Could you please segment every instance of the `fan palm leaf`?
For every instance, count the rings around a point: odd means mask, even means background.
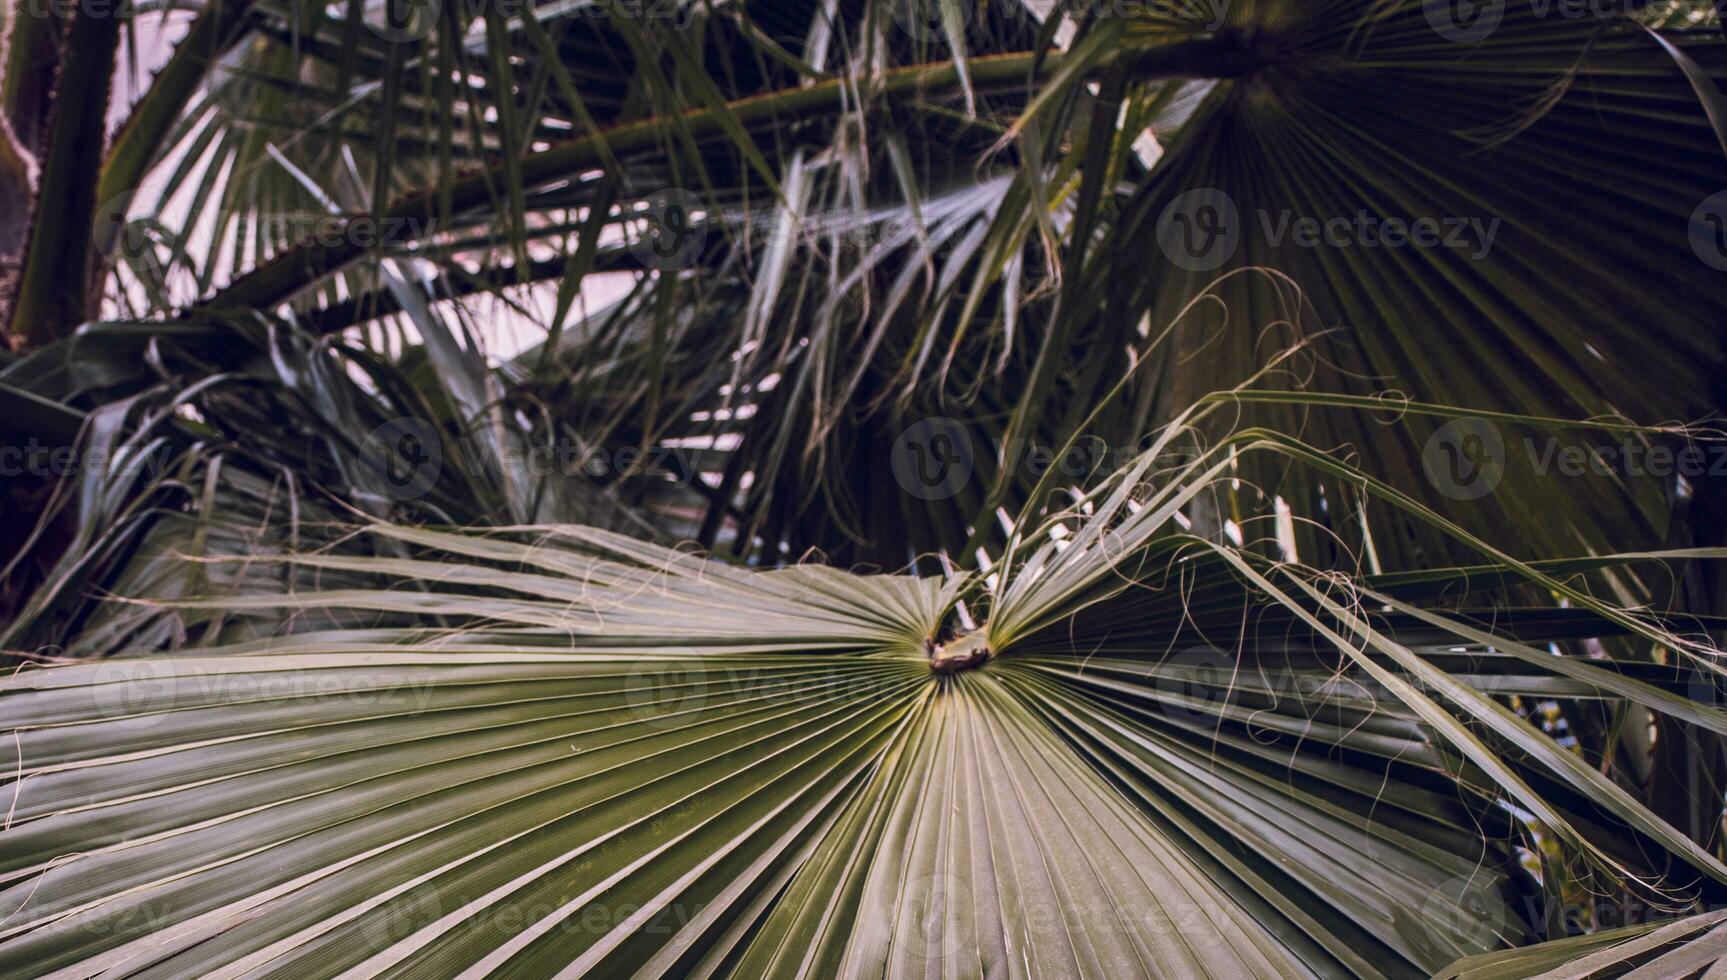
[[[1490,572],[1575,599],[1569,607],[1489,610],[1481,568],[1351,581],[1189,536],[1175,518],[1234,449],[1307,456],[1301,444],[1250,431],[1165,473],[1151,453],[1013,546],[985,576],[858,575],[820,566],[754,570],[576,525],[460,533],[373,523],[318,550],[253,551],[218,591],[126,602],[142,620],[174,619],[186,640],[173,652],[23,669],[1,683],[13,750],[8,824],[0,836],[0,965],[9,973],[172,975],[516,972],[803,976],[1017,972],[1044,975],[1411,975],[1537,932],[1521,917],[1471,918],[1484,893],[1511,907],[1535,886],[1518,859],[1545,838],[1569,856],[1543,875],[1599,874],[1678,902],[1727,886],[1727,868],[1487,695],[1617,697],[1727,732],[1727,713],[1695,695],[1710,652],[1656,618],[1602,604],[1561,578],[1612,565],[1712,555],[1630,555],[1545,570],[1493,556]],[[1530,650],[1541,639],[1618,633],[1659,642],[1668,665],[1609,664]]]

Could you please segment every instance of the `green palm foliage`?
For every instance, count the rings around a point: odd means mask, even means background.
[[[1304,458],[1306,448],[1251,430],[1164,473],[1150,453],[1004,555],[987,576],[860,576],[817,565],[755,571],[574,524],[462,533],[379,524],[314,551],[250,557],[235,589],[144,606],[199,638],[177,652],[22,670],[4,682],[15,775],[4,853],[6,920],[0,951],[7,972],[460,974],[463,970],[758,975],[973,975],[1022,970],[1041,975],[1409,975],[1535,932],[1534,922],[1469,919],[1483,893],[1510,905],[1534,886],[1523,862],[1557,848],[1542,874],[1661,885],[1668,896],[1727,880],[1727,869],[1493,695],[1616,697],[1723,732],[1727,714],[1693,697],[1715,667],[1660,621],[1603,605],[1567,583],[1591,567],[1681,556],[1628,556],[1546,571],[1515,563],[1353,580],[1185,534],[1177,516],[1234,449]],[[1530,644],[1582,634],[1645,636],[1676,658],[1661,668],[1563,658]],[[1522,580],[1576,604],[1484,605]],[[988,655],[950,674],[930,667],[963,646]]]
[[[935,548],[963,554],[1001,534],[984,516],[1024,501],[1027,446],[1062,446],[1086,411],[1046,412],[1049,401],[1085,406],[1099,384],[1145,364],[1086,434],[1128,446],[1204,393],[1241,384],[1282,347],[1306,341],[1311,362],[1294,373],[1311,387],[1566,418],[1695,419],[1714,410],[1721,292],[1685,234],[1690,213],[1717,188],[1722,146],[1697,87],[1720,60],[1713,32],[1645,24],[1686,22],[1684,7],[1547,18],[1545,5],[1512,3],[1490,37],[1460,44],[1436,34],[1423,3],[1349,3],[1134,6],[1037,20],[1014,7],[969,15],[963,49],[874,5],[833,22],[815,6],[784,10],[764,26],[744,7],[680,9],[677,19],[606,7],[530,17],[439,4],[437,19],[394,32],[358,4],[344,21],[324,9],[211,8],[122,131],[99,192],[130,216],[108,308],[129,318],[254,315],[289,300],[297,322],[323,333],[393,314],[459,339],[474,327],[427,301],[485,293],[526,310],[556,338],[551,351],[522,359],[519,396],[579,438],[612,449],[706,443],[721,494],[678,501],[702,543],[746,555],[822,550],[891,566]],[[880,506],[844,465],[928,414],[959,418],[979,447],[981,486],[935,505]],[[1624,490],[1596,481],[1525,522],[1541,556],[1662,543],[1671,491],[1650,480]],[[1224,264],[1195,272],[1170,263],[1157,243],[1173,198],[1204,187],[1225,193],[1239,214],[1239,245]],[[1404,460],[1430,433],[1306,407],[1264,420],[1325,445],[1350,445],[1400,487],[1424,484]],[[1431,217],[1456,248],[1299,247],[1290,221],[1362,212],[1407,222]],[[672,194],[691,208],[674,268],[632,243]],[[1525,517],[1534,477],[1515,467],[1507,489],[1463,518],[1476,530]],[[588,277],[646,269],[620,307],[583,313],[576,292]],[[1282,488],[1295,513],[1325,523],[1352,491],[1326,483]],[[1376,542],[1388,559],[1421,560],[1444,542],[1401,527]],[[12,319],[22,337],[48,337],[70,328],[20,306]],[[550,317],[524,290],[557,279]],[[1596,529],[1611,517],[1637,540],[1603,541]],[[1046,50],[1050,34],[1077,25],[1066,49]],[[219,30],[220,18],[243,17],[250,31]],[[1309,555],[1331,544],[1302,530]]]
[[[0,210],[0,449],[39,441],[72,461],[0,471],[0,534],[0,976],[1355,976],[1670,975],[1719,969],[1723,704],[1720,480],[1622,469],[1558,482],[1543,460],[1578,448],[1721,449],[1723,278],[1707,259],[1709,203],[1727,187],[1727,48],[1705,2],[1476,5],[1394,0],[1073,3],[743,2],[207,3],[5,11],[0,156]],[[1503,468],[1481,494],[1448,488],[1435,440],[1460,423],[1504,441]],[[919,487],[898,468],[932,431],[959,478]],[[130,106],[111,84],[169,35]],[[1604,910],[1617,900],[1670,917],[1614,931]]]

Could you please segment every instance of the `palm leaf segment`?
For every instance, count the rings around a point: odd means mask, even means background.
[[[1166,138],[1167,152],[1135,190],[1086,281],[1112,284],[1083,297],[1080,332],[1142,320],[1169,339],[1124,431],[1185,408],[1195,396],[1237,384],[1259,358],[1298,337],[1320,338],[1304,382],[1324,391],[1396,391],[1417,399],[1559,417],[1698,418],[1720,404],[1711,374],[1685,365],[1720,364],[1721,279],[1694,254],[1687,232],[1694,210],[1721,188],[1722,138],[1709,124],[1716,82],[1698,93],[1671,55],[1631,20],[1639,4],[1604,5],[1590,18],[1565,18],[1542,3],[1507,2],[1489,34],[1446,37],[1435,26],[1451,8],[1443,3],[1246,3],[1229,4],[1228,16],[1264,59],[1265,68],[1213,86],[1195,116]],[[1512,524],[1529,528],[1529,553],[1562,556],[1611,523],[1626,540],[1662,541],[1670,505],[1660,481],[1631,481],[1631,507],[1621,485],[1580,487],[1554,500],[1520,447],[1508,455],[1502,487],[1461,517],[1477,533]],[[1315,444],[1359,447],[1366,468],[1399,488],[1426,483],[1409,446],[1433,431],[1293,408],[1258,417],[1283,432],[1299,425]],[[1377,543],[1392,564],[1444,557],[1445,543],[1419,530],[1406,534],[1383,525]],[[1299,513],[1316,515],[1349,493],[1342,485],[1314,486],[1298,474],[1281,488]],[[1387,218],[1407,225],[1424,217],[1449,229],[1439,247],[1405,246],[1377,234]],[[1227,207],[1229,236],[1204,254],[1187,252],[1182,232],[1205,244],[1194,221],[1208,203]],[[1718,72],[1719,36],[1674,34],[1676,43]],[[1322,248],[1290,232],[1305,219],[1330,237]],[[1318,534],[1303,541],[1305,555],[1321,554],[1329,545]]]
[[[821,567],[752,571],[576,525],[461,534],[377,524],[327,550],[254,560],[235,594],[168,603],[206,643],[171,654],[20,670],[0,687],[14,755],[0,861],[0,973],[158,976],[515,974],[829,976],[1407,975],[1531,935],[1519,915],[1481,918],[1482,894],[1511,910],[1532,885],[1517,861],[1545,839],[1563,856],[1542,871],[1554,883],[1575,867],[1706,891],[1727,882],[1727,869],[1484,693],[1620,697],[1722,731],[1727,714],[1693,698],[1695,668],[1607,667],[1528,646],[1542,638],[1627,632],[1663,643],[1677,664],[1693,664],[1693,648],[1651,621],[1600,605],[1565,582],[1516,563],[1351,582],[1185,536],[1174,517],[1235,451],[1264,451],[1278,440],[1249,432],[1172,474],[1153,474],[1151,455],[1003,553],[984,577],[859,576]],[[1497,610],[1492,633],[1466,601],[1507,581],[1530,581],[1570,606]]]
[[[1458,960],[1437,975],[1438,980],[1490,980],[1539,977],[1543,980],[1581,980],[1609,976],[1665,977],[1676,976],[1720,977],[1727,954],[1727,911],[1718,910],[1673,920],[1662,920],[1544,943],[1534,947],[1478,955]]]

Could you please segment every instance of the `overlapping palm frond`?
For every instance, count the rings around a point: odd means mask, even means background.
[[[523,425],[495,399],[504,383],[474,348],[447,336],[444,347],[415,346],[396,360],[339,337],[317,337],[278,321],[257,318],[216,324],[105,323],[0,369],[0,391],[8,414],[29,424],[31,408],[55,424],[32,431],[37,444],[64,448],[9,460],[11,487],[38,486],[40,518],[17,526],[17,546],[4,565],[11,591],[0,648],[55,648],[74,655],[101,656],[144,637],[92,628],[106,592],[160,576],[196,583],[202,574],[164,555],[243,554],[255,546],[294,547],[305,526],[357,515],[423,522],[477,524],[521,519],[579,522],[673,541],[675,532],[644,521],[634,503],[590,478],[582,453],[555,454],[557,433],[547,424]],[[424,456],[410,485],[391,482],[396,443],[408,437]],[[65,406],[92,403],[98,406],[84,413]],[[439,322],[424,320],[426,336]]]
[[[461,974],[464,970],[754,976],[910,975],[1007,969],[1112,977],[1157,968],[1213,976],[1410,975],[1550,928],[1524,913],[1572,879],[1621,882],[1674,904],[1711,896],[1727,885],[1727,869],[1497,698],[1605,697],[1727,731],[1709,679],[1720,671],[1691,623],[1615,608],[1581,591],[1592,568],[1721,557],[1713,554],[1632,555],[1537,569],[1487,550],[1488,566],[1373,579],[1313,570],[1190,535],[1179,514],[1244,451],[1321,460],[1298,442],[1251,430],[1166,469],[1186,430],[1172,430],[1155,450],[999,555],[987,575],[858,575],[815,565],[758,571],[576,525],[459,533],[372,523],[319,549],[256,548],[200,594],[136,595],[131,609],[176,626],[174,652],[24,668],[2,683],[11,750],[7,830],[0,832],[0,962],[8,972]],[[1612,634],[1656,644],[1661,664],[1589,659],[1541,644]],[[1514,913],[1482,918],[1487,897]],[[1529,606],[1519,582],[1550,598]]]
[[[476,296],[550,336],[555,356],[523,358],[524,398],[593,445],[702,448],[701,484],[682,507],[703,544],[775,561],[817,547],[839,559],[895,564],[932,549],[964,555],[1003,533],[990,514],[1018,508],[1037,479],[1023,464],[1028,447],[1062,446],[1084,413],[1045,413],[1049,400],[1084,401],[1137,366],[1134,381],[1085,433],[1109,447],[1130,446],[1199,393],[1238,384],[1286,346],[1305,341],[1311,362],[1291,370],[1305,386],[1555,417],[1697,420],[1715,409],[1721,279],[1691,253],[1686,222],[1716,186],[1724,155],[1701,89],[1720,68],[1714,33],[1696,29],[1698,5],[1600,7],[1584,18],[1547,16],[1547,5],[1512,3],[1487,37],[1448,38],[1420,2],[1263,2],[1056,9],[1041,23],[1019,8],[978,8],[959,45],[939,26],[908,29],[903,9],[691,7],[668,19],[609,5],[496,16],[444,4],[437,19],[392,32],[374,14],[245,7],[250,29],[159,147],[164,187],[133,225],[135,252],[114,296],[138,315],[290,304],[311,330],[331,331]],[[906,512],[879,505],[849,460],[881,458],[908,426],[935,416],[966,429],[987,488]],[[1542,556],[1611,548],[1597,530],[1608,516],[1636,516],[1637,547],[1665,541],[1674,488],[1660,480],[1586,480],[1562,501],[1542,500],[1530,543]],[[1424,482],[1409,461],[1432,429],[1308,407],[1262,411],[1266,422],[1347,453],[1400,487]],[[1441,246],[1312,248],[1294,225],[1358,217],[1439,223]],[[1239,506],[1267,513],[1275,501],[1360,546],[1351,488],[1255,475],[1277,493]],[[1237,214],[1231,254],[1200,269],[1170,251],[1182,208],[1215,190]],[[1472,508],[1472,528],[1528,517],[1536,482],[1524,453],[1510,454],[1502,491]],[[1450,559],[1444,540],[1385,515],[1374,549],[1389,564]],[[623,307],[587,311],[580,285],[625,276]],[[201,224],[217,230],[206,261],[178,271],[176,248]],[[615,371],[631,383],[578,391],[564,372]],[[1339,556],[1302,525],[1303,557],[1319,565]],[[364,122],[383,105],[398,107],[382,129]],[[293,109],[254,126],[262,104]],[[174,219],[173,193],[199,203]]]
[[[1538,5],[1511,3],[1489,38],[1463,45],[1439,37],[1421,5],[1382,4],[1381,15],[1346,32],[1339,5],[1306,5],[1267,33],[1273,67],[1220,88],[1175,142],[1124,218],[1126,247],[1100,256],[1099,281],[1121,283],[1118,308],[1162,326],[1203,290],[1217,296],[1175,327],[1162,376],[1140,402],[1154,418],[1160,398],[1179,410],[1193,394],[1236,382],[1229,379],[1265,324],[1287,317],[1286,334],[1326,333],[1310,383],[1329,391],[1393,389],[1414,398],[1487,408],[1514,404],[1533,414],[1564,417],[1698,418],[1720,403],[1708,365],[1719,363],[1720,279],[1695,256],[1687,234],[1692,212],[1719,187],[1723,146],[1705,111],[1714,91],[1699,96],[1672,57],[1633,23],[1593,17],[1555,21]],[[1469,509],[1471,526],[1527,525],[1534,549],[1563,554],[1603,521],[1648,543],[1664,540],[1670,489],[1656,481],[1596,482],[1556,500],[1536,496],[1527,453],[1508,453],[1505,490]],[[1403,487],[1422,483],[1409,447],[1429,434],[1316,413],[1280,413],[1278,427],[1303,422],[1314,442],[1356,448],[1365,466]],[[1210,188],[1239,216],[1234,254],[1190,257],[1172,248],[1196,188]],[[1377,221],[1443,222],[1440,248],[1377,242]],[[1258,275],[1217,277],[1251,264],[1277,269],[1302,288],[1305,304],[1293,304],[1287,286]],[[1342,247],[1312,247],[1294,226],[1315,219],[1328,237],[1344,222]],[[1407,549],[1440,545],[1388,532],[1378,542],[1390,562]],[[1718,38],[1697,34],[1684,49],[1707,65],[1718,61]],[[1289,500],[1313,499],[1345,488],[1291,485]],[[1246,17],[1273,4],[1232,6]],[[1127,277],[1149,258],[1153,272]]]

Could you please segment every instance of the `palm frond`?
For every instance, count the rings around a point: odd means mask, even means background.
[[[1679,904],[1727,885],[1727,869],[1487,694],[1621,698],[1727,732],[1727,712],[1689,696],[1714,654],[1648,613],[1614,609],[1539,569],[1496,561],[1491,569],[1580,602],[1491,624],[1418,597],[1442,578],[1352,582],[1195,538],[1180,529],[1175,502],[1197,493],[1221,446],[1169,476],[1148,456],[1020,544],[985,576],[856,575],[814,565],[759,571],[581,526],[500,528],[480,535],[373,523],[318,550],[255,551],[203,595],[135,596],[125,605],[176,624],[177,652],[23,669],[2,683],[16,756],[0,900],[17,909],[0,929],[0,965],[29,969],[457,973],[467,969],[820,976],[988,970],[1025,956],[1036,970],[1111,975],[1179,964],[1199,975],[1407,974],[1537,934],[1538,924],[1508,917],[1486,930],[1469,917],[1483,888],[1506,903],[1577,874],[1601,875]],[[1555,636],[1644,635],[1664,645],[1669,663],[1652,670],[1528,651],[1545,629]],[[1568,855],[1536,884],[1521,866],[1545,841]],[[968,670],[933,672],[932,660],[968,642]]]

